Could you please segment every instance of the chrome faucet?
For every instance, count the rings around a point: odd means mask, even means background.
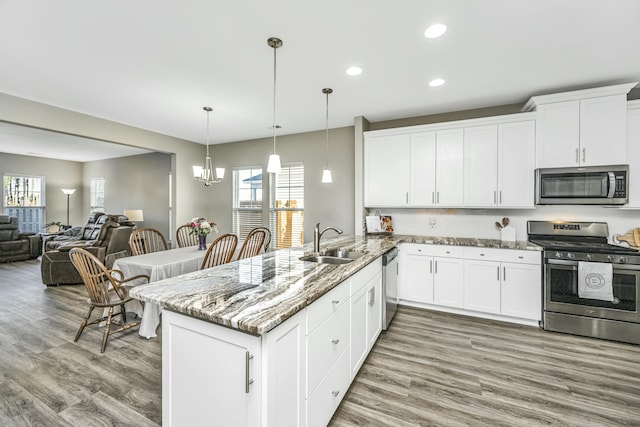
[[[320,240],[322,236],[325,232],[329,230],[333,230],[337,232],[338,234],[342,234],[343,232],[341,229],[333,227],[327,227],[321,231],[320,230],[320,223],[315,224],[314,233],[314,253],[319,253],[320,251]]]

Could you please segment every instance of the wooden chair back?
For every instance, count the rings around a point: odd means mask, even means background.
[[[176,236],[178,247],[182,248],[183,247],[195,246],[199,244],[199,240],[197,235],[195,233],[191,233],[191,226],[187,224],[188,225],[183,225],[179,227],[176,231]]]
[[[227,233],[218,237],[209,247],[201,265],[201,269],[211,268],[212,267],[230,262],[232,258],[237,245],[238,239],[235,234]]]
[[[133,231],[129,241],[132,254],[133,256],[167,250],[168,248],[166,241],[163,235],[159,230],[152,228],[142,228]]]
[[[239,252],[238,256],[238,260],[247,258],[255,256],[259,254],[261,250],[265,240],[266,236],[266,232],[262,229],[253,229],[247,236]]]
[[[113,289],[119,299],[118,303],[126,298],[125,294],[118,285],[117,281],[112,281],[112,277],[106,267],[101,263],[99,259],[89,252],[80,248],[72,248],[70,251],[70,259],[76,269],[79,273],[86,287],[91,303],[97,306],[105,307],[112,304],[111,296],[109,293],[109,286],[113,284]]]
[[[271,231],[266,227],[256,227],[250,231],[248,236],[247,237],[252,233],[257,230],[261,230],[264,231],[265,235],[264,241],[263,246],[264,244],[264,250],[266,253],[269,249],[269,248],[271,241]]]

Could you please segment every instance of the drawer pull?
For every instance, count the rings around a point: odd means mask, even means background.
[[[336,345],[341,341],[338,339],[334,339],[330,342],[332,342],[332,344]]]
[[[245,360],[245,392],[247,395],[250,391],[250,385],[253,384],[254,380],[250,378],[250,361],[254,356],[248,351],[246,351]]]
[[[480,253],[480,256],[485,256],[485,254],[484,253]]]
[[[332,304],[336,305],[340,303],[340,301],[338,300],[332,300]]]
[[[446,251],[447,254],[450,254],[450,251]]]
[[[339,390],[335,390],[330,393],[334,396],[332,397],[337,397],[339,394],[340,393]]]
[[[525,257],[521,256],[518,256],[519,259],[523,259]]]

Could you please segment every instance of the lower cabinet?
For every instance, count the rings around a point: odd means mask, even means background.
[[[541,318],[542,282],[542,266],[541,252],[536,251],[421,244],[401,244],[401,261],[404,265],[399,288],[401,302],[412,305],[478,315],[484,314],[526,324],[536,324]]]
[[[382,289],[381,260],[378,259],[333,289],[303,310],[262,336],[255,336],[167,310],[163,312],[162,374],[163,378],[163,426],[270,426],[274,427],[327,425],[380,333],[382,326]]]

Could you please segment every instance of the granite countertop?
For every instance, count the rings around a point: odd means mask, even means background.
[[[261,335],[271,330],[360,270],[399,243],[420,243],[533,250],[543,250],[539,246],[524,242],[504,244],[497,240],[398,235],[384,237],[342,236],[322,240],[322,249],[345,248],[365,253],[365,255],[347,264],[338,265],[299,261],[299,257],[312,253],[312,244],[307,244],[302,248],[282,249],[220,266],[134,287],[130,292],[131,296],[146,302],[159,304],[166,309],[196,318],[236,329],[254,335]]]

